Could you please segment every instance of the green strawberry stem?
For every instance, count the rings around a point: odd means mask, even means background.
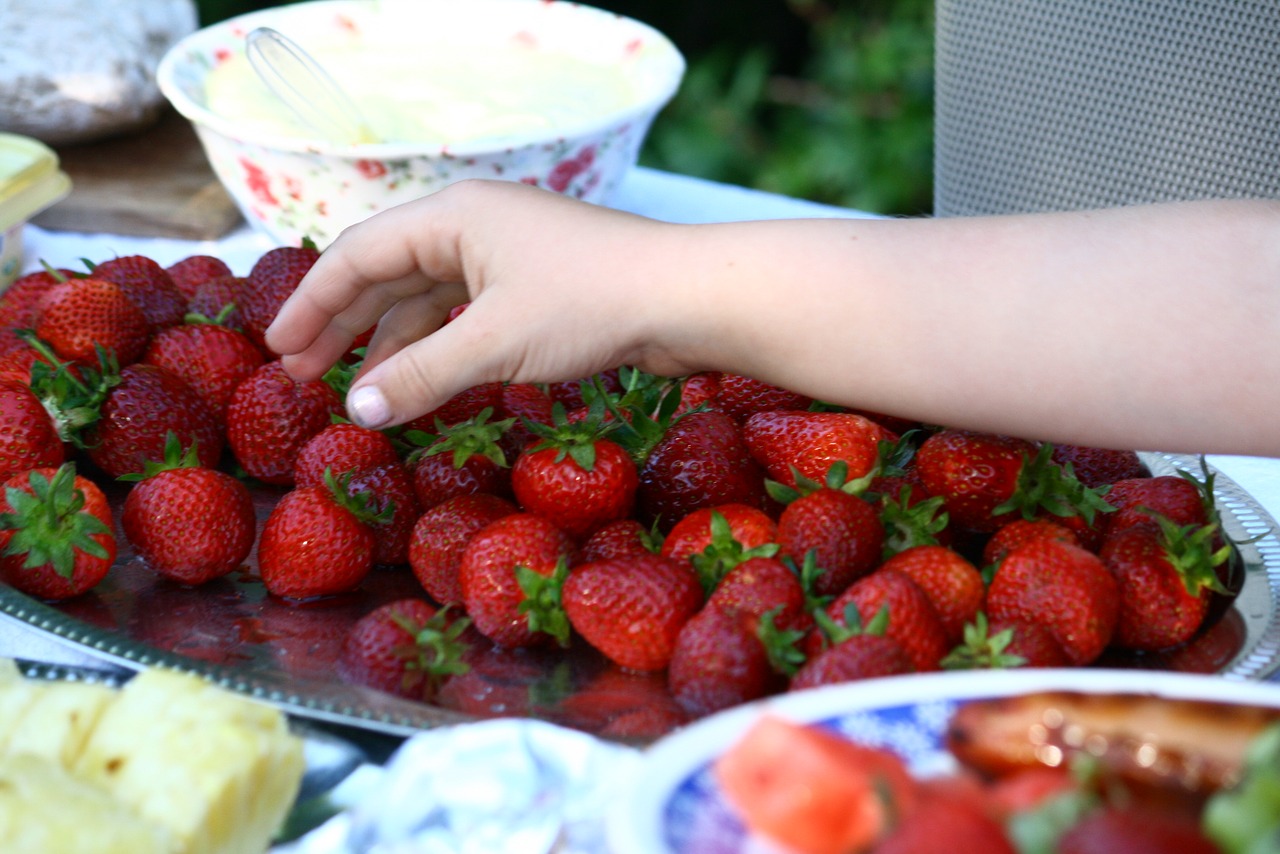
[[[544,576],[525,566],[515,566],[516,579],[525,597],[518,609],[526,618],[530,631],[548,634],[562,647],[568,647],[570,638],[570,625],[562,603],[562,588],[569,571],[567,561],[563,556],[557,563],[556,568],[550,576]]]

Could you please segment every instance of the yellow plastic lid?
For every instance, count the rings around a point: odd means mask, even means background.
[[[0,231],[4,231],[31,218],[66,196],[70,191],[71,179],[60,169],[56,153],[40,141],[21,135],[0,133]]]

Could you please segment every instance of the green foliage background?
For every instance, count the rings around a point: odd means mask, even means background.
[[[933,0],[593,0],[592,5],[634,17],[664,31],[683,51],[690,65],[680,92],[655,123],[641,156],[642,165],[885,214],[928,214],[932,206]],[[271,0],[198,0],[202,24],[276,3]]]

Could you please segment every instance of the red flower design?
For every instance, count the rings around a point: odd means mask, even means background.
[[[269,179],[264,170],[256,164],[241,156],[239,161],[246,174],[246,182],[250,190],[257,199],[264,204],[278,206],[279,202],[271,191]]]
[[[380,161],[363,159],[356,162],[355,166],[358,172],[366,179],[375,179],[384,176],[387,172],[386,166]]]

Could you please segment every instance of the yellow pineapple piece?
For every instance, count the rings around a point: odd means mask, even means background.
[[[96,724],[103,709],[115,699],[117,691],[100,684],[70,682],[64,683],[33,684],[32,698],[18,717],[14,718],[3,753],[27,753],[46,757],[69,769],[75,764],[86,741]],[[10,693],[16,686],[10,685],[3,693]]]
[[[10,854],[172,854],[177,851],[175,840],[166,829],[146,821],[123,809],[105,792],[72,776],[54,760],[32,754],[20,753],[0,758],[0,850]]]
[[[103,789],[144,819],[167,827],[179,841],[180,850],[194,854],[241,854],[265,851],[296,797],[304,765],[301,740],[289,733],[284,716],[275,709],[219,688],[195,676],[154,669],[135,676],[104,711],[73,770],[78,777]]]

